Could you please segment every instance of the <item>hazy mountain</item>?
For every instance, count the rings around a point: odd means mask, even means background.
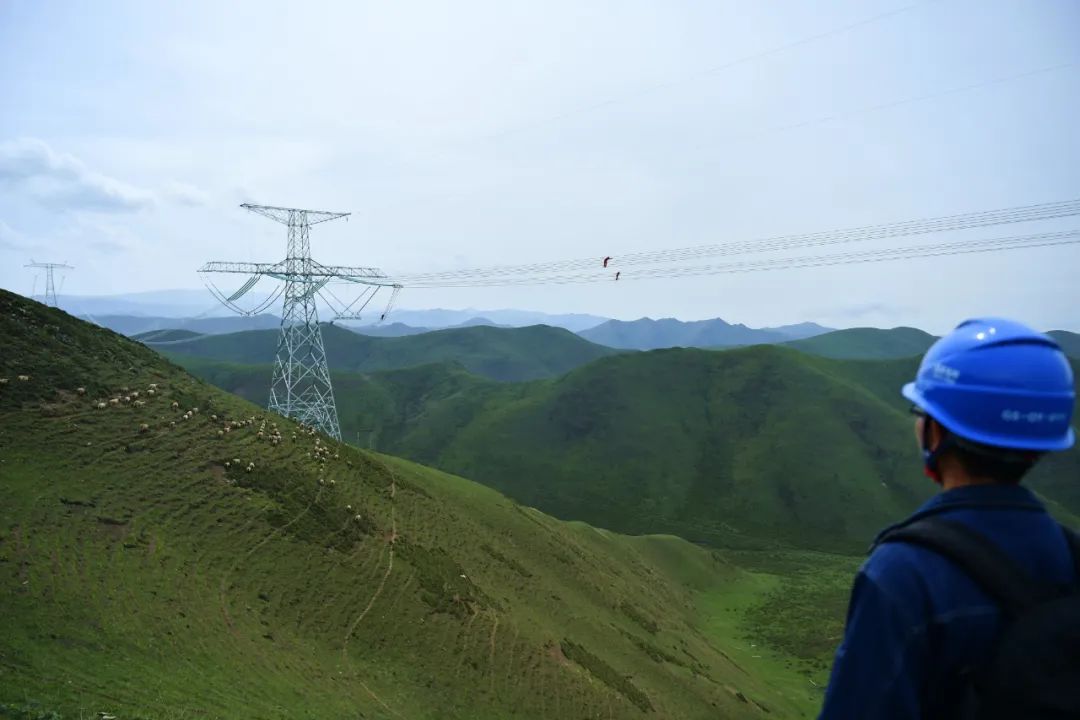
[[[374,325],[362,325],[340,324],[340,326],[359,334],[374,337],[399,337],[424,333],[431,332],[432,328],[427,328],[415,327],[397,322]]]
[[[610,320],[592,328],[578,332],[581,336],[593,342],[617,348],[645,350],[675,347],[721,347],[784,342],[793,337],[779,330],[753,329],[741,324],[730,324],[719,318],[708,320],[686,322],[671,318],[655,320],[648,317],[633,321]]]
[[[607,320],[607,318],[586,314],[550,314],[541,312],[510,309],[492,310],[479,310],[470,308],[461,310],[438,309],[420,310],[399,309],[393,311],[389,319],[395,322],[417,327],[422,327],[434,329],[460,326],[480,316],[499,326],[521,327],[540,324],[564,328],[575,332],[595,326]]]
[[[502,381],[511,381],[554,377],[596,359],[620,351],[590,342],[564,329],[540,325],[521,328],[499,328],[482,325],[471,327],[447,329],[397,337],[370,337],[335,326],[324,325],[322,330],[330,368],[339,371],[369,371],[405,368],[435,362],[454,362],[481,376]],[[231,363],[260,364],[273,362],[279,335],[274,329],[201,337],[190,341],[150,344],[173,357],[190,356]]]
[[[155,339],[148,334],[153,331],[184,330],[199,334],[219,334],[253,330],[262,330],[280,327],[280,318],[266,314],[247,317],[231,315],[221,317],[183,318],[124,315],[98,315],[82,318],[128,336],[147,335],[146,339]]]
[[[97,296],[60,295],[59,302],[60,308],[76,316],[91,315],[95,317],[105,315],[144,316],[174,318],[190,317],[203,314],[214,316],[225,316],[233,314],[222,305],[205,289],[179,289]],[[255,305],[257,300],[266,296],[252,293],[245,297]]]
[[[768,328],[763,328],[764,330],[781,334],[792,340],[805,339],[833,331],[834,329],[830,328],[811,322],[805,322],[801,323]]]

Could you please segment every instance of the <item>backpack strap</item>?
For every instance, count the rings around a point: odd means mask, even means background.
[[[1063,524],[1060,524],[1061,529],[1071,553],[1076,576],[1076,583],[1080,585],[1080,534]]]
[[[903,542],[927,548],[948,559],[958,566],[985,592],[1000,604],[1004,612],[1014,617],[1043,599],[1028,572],[987,538],[963,524],[938,517],[927,517],[892,529],[879,539],[878,543]]]

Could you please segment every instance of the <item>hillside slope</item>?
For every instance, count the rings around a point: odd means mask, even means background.
[[[526,380],[560,375],[595,359],[613,354],[618,351],[589,342],[564,329],[540,325],[521,328],[499,328],[484,326],[448,329],[400,337],[374,337],[361,335],[339,327],[323,325],[323,335],[331,370],[358,372],[404,368],[435,362],[458,362],[474,374],[500,381]],[[272,363],[278,338],[276,331],[260,331],[200,338],[187,343],[170,343],[156,347],[173,356],[185,355],[232,363],[247,364]]]
[[[903,327],[889,329],[867,328],[854,328],[835,331],[809,338],[784,343],[788,346],[806,353],[837,359],[881,359],[904,358],[923,354],[936,341],[935,337],[919,329]]]
[[[810,717],[820,697],[803,672],[823,681],[823,653],[838,630],[844,598],[840,583],[820,585],[822,577],[846,577],[853,562],[824,555],[797,559],[815,572],[788,581],[778,568],[789,561],[774,555],[756,557],[752,573],[737,567],[745,556],[713,554],[671,537],[627,538],[586,526],[559,522],[476,484],[410,463],[341,446],[196,380],[134,342],[0,290],[0,332],[6,343],[0,366],[0,478],[0,713],[35,701],[27,716],[105,714],[145,718],[617,718]],[[807,593],[804,606],[782,601],[789,582]],[[778,617],[804,630],[787,633]]]

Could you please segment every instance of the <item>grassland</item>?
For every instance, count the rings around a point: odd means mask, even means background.
[[[337,444],[201,382],[140,345],[6,293],[0,293],[0,332],[7,342],[0,369],[0,468],[0,716],[82,718],[106,712],[121,718],[616,718],[811,717],[820,701],[821,663],[831,635],[787,636],[784,625],[832,628],[840,616],[833,605],[788,607],[771,593],[828,568],[849,568],[854,559],[792,551],[764,553],[710,551],[667,536],[627,537],[579,523],[561,522],[478,484],[410,462]]]

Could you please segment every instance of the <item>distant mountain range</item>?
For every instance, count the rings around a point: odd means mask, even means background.
[[[124,335],[137,336],[139,340],[155,339],[148,336],[152,333],[164,333],[172,331],[184,331],[195,335],[229,333],[253,330],[263,330],[280,327],[280,318],[274,315],[263,314],[249,317],[234,315],[221,317],[181,318],[154,316],[118,315],[79,316],[84,319]],[[163,339],[163,334],[156,339]]]
[[[469,308],[461,310],[440,309],[418,310],[399,309],[394,311],[390,317],[393,322],[417,328],[436,329],[467,326],[473,324],[487,324],[512,327],[521,327],[535,325],[547,325],[564,328],[576,333],[606,322],[608,318],[587,314],[551,314],[540,312],[511,309],[483,310]],[[367,334],[366,328],[379,327],[374,323],[355,326]]]
[[[367,372],[416,366],[440,362],[456,363],[475,375],[499,381],[516,381],[555,377],[601,357],[616,354],[621,351],[590,342],[564,329],[541,325],[521,328],[499,328],[480,325],[471,327],[446,329],[399,337],[370,337],[335,326],[323,326],[323,334],[329,366],[336,371]],[[268,365],[274,361],[279,334],[273,330],[258,331],[143,342],[180,362],[187,357],[237,364]]]
[[[760,344],[773,344],[808,338],[830,332],[831,329],[812,323],[804,323],[773,328],[754,329],[741,324],[731,324],[719,318],[697,321],[682,321],[671,318],[655,320],[648,317],[633,321],[610,320],[592,328],[578,332],[581,336],[593,342],[621,349],[649,350],[676,347],[714,348]]]

